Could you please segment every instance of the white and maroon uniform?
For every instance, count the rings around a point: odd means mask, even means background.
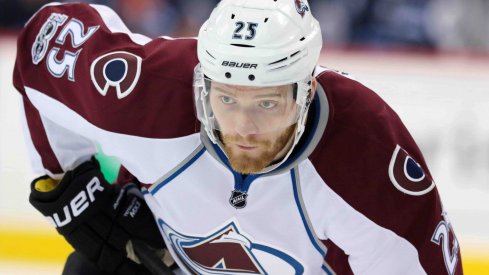
[[[131,33],[113,11],[104,6],[80,4],[53,4],[43,8],[27,24],[19,38],[17,58],[14,73],[14,85],[22,95],[34,162],[52,177],[60,176],[95,153],[95,144],[99,144],[105,153],[117,157],[126,168],[142,182],[152,186],[143,192],[167,244],[182,269],[192,273],[205,274],[392,274],[462,274],[462,266],[457,242],[423,157],[412,138],[394,111],[374,93],[359,83],[339,73],[319,67],[316,71],[318,89],[309,113],[306,132],[290,158],[278,168],[266,174],[243,176],[231,169],[222,151],[208,140],[194,113],[192,84],[193,70],[197,63],[195,39],[150,38]]]

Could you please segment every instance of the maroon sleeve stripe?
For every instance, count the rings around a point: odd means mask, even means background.
[[[327,247],[327,253],[325,257],[325,260],[330,266],[336,274],[347,275],[352,275],[354,274],[349,265],[348,260],[348,255],[345,254],[343,250],[337,246],[330,240],[322,240],[323,244]]]

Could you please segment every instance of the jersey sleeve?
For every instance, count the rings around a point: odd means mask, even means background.
[[[48,118],[42,116],[27,99],[22,99],[22,105],[24,112],[24,132],[26,139],[28,151],[34,173],[39,174],[47,174],[52,178],[59,179],[63,176],[65,171],[71,170],[83,162],[87,160],[96,153],[96,148],[94,143],[86,138],[56,124]]]
[[[150,38],[130,32],[115,12],[106,6],[77,3],[62,4],[54,3],[45,6],[28,21],[18,38],[16,60],[13,77],[14,86],[22,94],[29,136],[44,168],[52,174],[59,174],[94,152],[94,144],[99,144],[106,154],[115,156],[135,175],[142,181],[151,182],[167,169],[154,164],[164,154],[172,154],[172,149],[164,140],[182,139],[197,132],[200,126],[194,114],[192,87],[193,70],[197,63],[195,39],[174,39],[167,37]],[[182,141],[182,145],[192,150],[195,142]],[[147,154],[149,148],[153,148],[154,155]],[[168,161],[168,167],[179,160]]]
[[[398,255],[396,247],[384,246],[380,243],[373,247],[363,248],[358,242],[358,234],[369,236],[368,232],[353,231],[340,222],[332,222],[328,229],[330,239],[322,241],[328,249],[325,259],[338,274],[350,274],[360,271],[366,274],[375,274],[374,270],[396,270],[395,274],[404,274],[405,270],[405,258],[409,257],[428,274],[463,274],[459,246],[451,224],[444,209],[437,189],[420,150],[396,113],[379,97],[365,86],[338,73],[329,71],[319,76],[318,81],[325,90],[329,101],[330,113],[326,130],[317,150],[311,157],[313,165],[329,187],[342,199],[342,204],[348,205],[387,232],[406,240],[414,249],[415,255]],[[398,270],[403,265],[404,270]]]

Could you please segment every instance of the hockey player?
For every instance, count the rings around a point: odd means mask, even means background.
[[[322,43],[320,27],[305,0],[222,0],[202,26],[197,39],[149,38],[129,32],[117,15],[105,6],[80,4],[51,4],[40,10],[27,24],[19,38],[14,77],[15,86],[22,96],[34,159],[46,175],[33,181],[30,200],[74,247],[106,273],[129,274],[148,272],[127,258],[134,259],[132,244],[142,242],[156,249],[163,248],[162,239],[181,270],[187,273],[208,274],[462,274],[462,264],[457,241],[421,152],[395,112],[373,92],[348,76],[317,65]],[[95,144],[99,144],[106,154],[117,157],[135,178],[131,184],[120,187],[106,183],[93,156]],[[134,187],[141,187],[143,199]]]

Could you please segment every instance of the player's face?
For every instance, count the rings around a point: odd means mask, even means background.
[[[225,151],[233,168],[240,173],[249,174],[261,171],[268,165],[284,156],[293,141],[292,137],[295,132],[295,124],[298,108],[293,95],[293,89],[291,85],[271,87],[258,87],[236,86],[214,83],[211,88],[210,97],[210,104],[219,126],[218,131],[224,146]]]

